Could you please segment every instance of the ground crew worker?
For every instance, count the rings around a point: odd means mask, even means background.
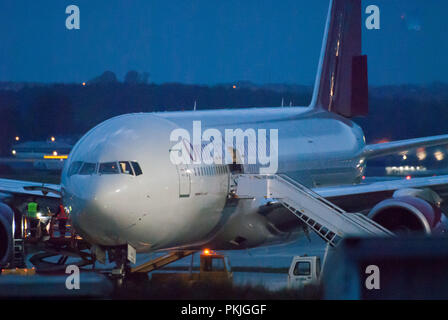
[[[27,212],[27,217],[30,224],[30,229],[31,235],[32,237],[36,237],[37,229],[39,221],[38,216],[37,218],[38,208],[38,204],[35,200],[35,198],[31,198],[33,199],[28,203]]]
[[[58,225],[59,229],[60,237],[65,237],[66,229],[66,225],[68,218],[64,208],[62,204],[60,205],[59,206],[59,210],[57,214],[56,215],[56,220],[58,221]]]

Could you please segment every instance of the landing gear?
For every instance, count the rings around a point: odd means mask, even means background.
[[[111,272],[111,278],[115,281],[117,286],[121,286],[123,284],[123,280],[131,273],[131,262],[135,263],[135,250],[132,246],[128,245],[124,245],[115,247],[109,249],[109,260],[115,263],[115,268]]]

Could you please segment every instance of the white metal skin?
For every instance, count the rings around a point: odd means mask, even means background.
[[[226,206],[229,184],[229,173],[209,176],[197,176],[190,174],[191,188],[189,197],[180,197],[178,168],[170,160],[170,150],[176,142],[169,141],[171,132],[178,127],[191,130],[192,120],[201,120],[204,128],[230,129],[234,128],[279,129],[279,173],[285,173],[309,186],[332,184],[351,184],[359,180],[364,168],[359,157],[364,146],[364,139],[361,129],[354,123],[330,113],[297,107],[293,108],[248,109],[156,114],[132,114],[113,118],[92,129],[74,147],[63,170],[61,186],[64,206],[70,208],[74,226],[89,242],[105,246],[111,246],[129,243],[140,252],[165,249],[200,246],[212,241],[215,249],[228,248],[228,244],[235,236],[243,236],[249,241],[239,249],[284,240],[282,236],[272,234],[264,218],[257,214],[257,210],[265,202],[264,198],[242,201],[230,209]],[[144,174],[138,176],[119,174],[68,175],[68,169],[74,161],[97,163],[117,161],[138,161]],[[200,165],[191,165],[187,170],[192,170]]]

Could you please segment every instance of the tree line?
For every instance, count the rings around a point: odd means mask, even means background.
[[[102,75],[84,84],[57,84],[45,85],[41,84],[25,85],[13,90],[11,85],[0,87],[0,154],[9,155],[15,136],[19,136],[24,140],[44,140],[53,135],[76,135],[80,136],[97,124],[111,117],[132,112],[155,112],[193,110],[196,101],[196,110],[249,107],[272,107],[289,104],[306,106],[310,103],[312,91],[310,87],[306,90],[288,86],[279,91],[278,86],[230,85],[203,86],[173,83],[169,84],[154,84],[148,82],[149,74],[129,73],[123,82],[117,81],[115,75],[106,72]],[[354,119],[365,131],[368,141],[374,141],[386,138],[392,140],[448,133],[448,108],[447,85],[439,85],[435,90],[433,85],[415,93],[415,87],[384,87],[371,90],[369,117]],[[425,99],[420,98],[426,92]]]

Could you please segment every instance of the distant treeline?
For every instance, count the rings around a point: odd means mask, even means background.
[[[150,84],[144,81],[93,81],[98,78],[84,84],[32,84],[0,83],[0,154],[10,154],[11,146],[16,135],[20,136],[23,140],[37,140],[46,139],[52,135],[81,135],[97,124],[113,116],[134,112],[172,111],[179,110],[192,110],[196,104],[196,110],[209,109],[251,107],[280,107],[283,101],[285,108],[291,104],[305,106],[309,104],[312,92],[311,87],[290,85],[267,85],[259,86],[248,82],[211,86],[176,84]],[[354,120],[363,127],[369,141],[387,139],[400,139],[421,136],[448,133],[448,84],[435,84],[427,87],[409,86],[376,87],[371,89],[370,102],[370,113],[368,117]]]

